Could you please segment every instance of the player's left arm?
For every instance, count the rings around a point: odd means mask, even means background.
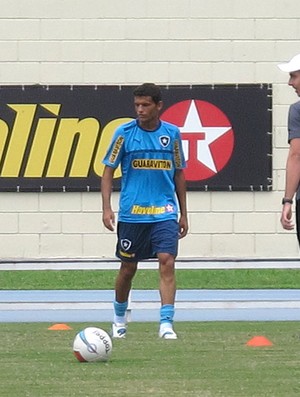
[[[180,213],[179,223],[180,231],[180,238],[186,237],[188,230],[187,208],[186,191],[186,184],[183,169],[176,169],[174,179],[175,185],[175,189],[179,205]]]

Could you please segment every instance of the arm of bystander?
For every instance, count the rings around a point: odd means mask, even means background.
[[[286,165],[286,181],[285,194],[284,198],[287,199],[292,200],[299,186],[300,178],[300,138],[295,138],[290,141],[290,147]],[[292,220],[292,204],[288,201],[283,204],[281,219],[281,223],[284,229],[290,230],[294,229],[294,224]]]

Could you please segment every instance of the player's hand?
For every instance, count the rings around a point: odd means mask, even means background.
[[[186,236],[188,231],[188,224],[187,217],[183,216],[181,216],[179,220],[179,239],[180,239]]]
[[[287,203],[283,205],[283,207],[280,222],[281,220],[282,227],[287,230],[293,230],[295,226],[292,220],[292,205],[289,203]]]
[[[109,210],[105,210],[103,211],[103,215],[102,220],[105,227],[111,231],[114,231],[115,225],[115,216],[114,212],[110,209]]]

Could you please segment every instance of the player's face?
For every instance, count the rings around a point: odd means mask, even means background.
[[[142,128],[149,129],[155,129],[157,126],[160,111],[162,107],[162,102],[155,103],[150,96],[138,96],[134,98],[134,103],[135,109],[139,123]]]
[[[290,74],[290,78],[288,84],[294,88],[298,96],[300,96],[300,71],[295,71],[297,72],[291,72]]]

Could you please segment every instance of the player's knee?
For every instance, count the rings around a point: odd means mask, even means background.
[[[163,266],[165,266],[169,268],[174,268],[174,264],[175,260],[174,256],[168,253],[160,253],[158,256],[160,265]]]
[[[166,282],[173,282],[173,281],[175,277],[174,262],[174,257],[171,255],[167,254],[160,258],[160,277]]]
[[[124,279],[131,280],[134,276],[136,272],[137,268],[137,265],[134,263],[123,263],[121,264],[120,273],[123,278]]]

